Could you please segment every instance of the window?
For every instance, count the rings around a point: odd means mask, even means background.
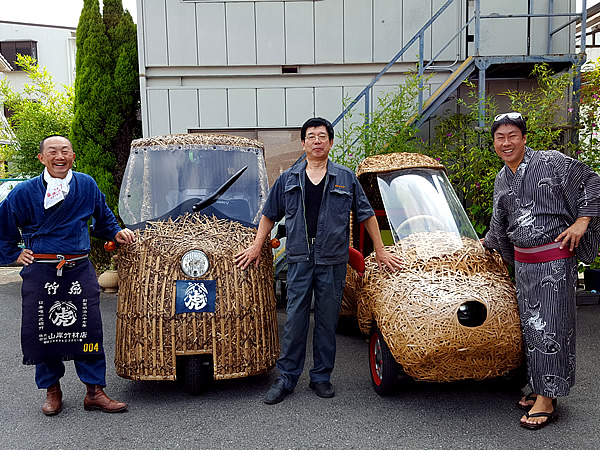
[[[17,54],[27,55],[32,57],[37,60],[37,41],[27,40],[29,41],[0,41],[0,52],[11,65],[14,70],[23,70],[16,64]]]

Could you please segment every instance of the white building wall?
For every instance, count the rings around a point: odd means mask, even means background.
[[[548,49],[548,37],[550,33],[570,21],[572,17],[563,16],[550,19],[546,17],[487,19],[482,19],[481,27],[480,56],[506,56],[529,55],[562,54],[572,53],[575,47],[575,23],[569,25],[554,33],[551,42],[550,53]],[[515,1],[481,0],[481,15],[490,15],[497,14],[504,15],[528,14],[530,1]],[[575,11],[575,0],[535,0],[532,4],[531,14],[549,14],[551,3],[553,14],[567,14]]]
[[[299,128],[308,116],[322,116],[334,120],[343,109],[345,102],[360,92],[447,0],[238,0],[224,1],[201,0],[137,0],[139,49],[141,73],[143,136],[196,130],[293,130]],[[429,83],[425,96],[434,91],[465,58],[467,53],[474,55],[474,43],[467,43],[467,33],[473,34],[473,27],[458,34],[458,38],[444,50],[446,44],[466,22],[473,12],[475,0],[456,0],[424,35],[424,57],[426,62],[442,50],[435,63],[437,71]],[[481,21],[480,56],[519,56],[547,54],[548,18],[508,18],[495,20],[486,19]],[[378,93],[388,92],[401,83],[418,60],[419,45],[416,41],[378,84],[371,100],[371,106],[376,104]],[[526,0],[481,0],[481,15],[527,14],[530,2]],[[574,23],[556,34],[552,40],[551,54],[574,53]],[[574,12],[576,0],[553,0],[554,12]],[[534,13],[547,14],[550,0],[534,0]],[[555,28],[570,19],[554,18],[551,26]],[[353,120],[364,110],[364,100],[357,105]]]
[[[70,85],[74,82],[75,74],[75,55],[76,51],[75,42],[75,28],[40,25],[0,21],[0,41],[9,40],[26,41],[30,40],[37,41],[38,63],[42,66],[47,68],[57,85],[57,89],[62,89],[62,85]],[[24,84],[28,79],[25,73],[21,71],[13,71],[5,74],[14,89],[21,91]]]
[[[231,129],[263,127],[296,128],[309,116],[320,115],[333,119],[341,112],[345,99],[358,93],[402,47],[446,0],[342,0],[266,1],[216,1],[138,0],[138,31],[140,47],[140,67],[144,68],[141,82],[144,135],[155,135],[157,131],[174,133],[192,129]],[[466,0],[457,0],[441,18],[445,26],[426,34],[426,58],[448,41],[464,18]],[[414,44],[396,68],[382,79],[379,89],[389,90],[398,85],[417,60],[418,46]],[[463,38],[445,50],[444,59],[452,63],[462,58]]]
[[[162,0],[138,0],[138,15],[141,19],[142,31],[144,38],[144,58],[147,66],[173,66],[200,65],[204,66],[277,64],[282,65],[305,64],[387,63],[427,20],[444,4],[446,0],[365,0],[239,1],[205,2]],[[466,0],[457,0],[444,15],[443,20],[448,26],[437,31],[437,39],[445,42],[453,35],[462,16]],[[415,61],[416,48],[406,54],[406,60]],[[461,43],[447,53],[453,57]],[[431,41],[427,49],[431,52]]]

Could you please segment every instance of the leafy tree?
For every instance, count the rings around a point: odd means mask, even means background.
[[[139,97],[136,36],[135,25],[128,11],[123,10],[121,0],[104,0],[104,19],[101,14],[98,0],[85,0],[77,30],[77,46],[74,117],[70,136],[78,156],[78,169],[91,175],[105,194],[110,207],[115,211],[118,203],[118,189],[137,122],[136,115]]]
[[[28,76],[30,83],[26,83],[22,93],[13,90],[7,78],[0,80],[0,101],[13,112],[8,121],[16,137],[16,145],[0,145],[0,160],[11,161],[10,172],[20,176],[33,176],[39,174],[43,168],[37,158],[39,143],[44,137],[54,134],[68,136],[73,115],[73,90],[71,86],[63,85],[63,91],[57,90],[55,83],[45,67],[39,67],[36,61],[30,56],[25,56],[18,54],[17,63]]]
[[[478,127],[479,115],[479,104],[477,100],[476,86],[469,82],[467,84],[471,89],[468,96],[472,101],[457,100],[466,112],[447,116],[437,125],[435,139],[431,144],[431,152],[447,167],[450,180],[458,194],[477,232],[482,236],[489,225],[493,206],[493,192],[495,176],[504,163],[496,156],[489,130],[498,109],[496,101],[493,97],[488,98],[484,106],[485,113],[483,130]],[[557,75],[545,64],[538,64],[533,69],[532,76],[537,77],[538,86],[530,91],[522,91],[510,90],[500,94],[509,98],[508,111],[518,111],[526,118],[528,131],[526,144],[534,149],[544,150],[551,149],[564,150],[559,139],[564,129],[568,128],[561,104],[571,87],[573,74],[568,72]]]
[[[419,88],[419,78],[417,74],[412,74],[396,89],[378,97],[376,110],[367,116],[361,114],[358,122],[352,120],[351,110],[344,118],[345,125],[342,133],[337,136],[337,142],[332,150],[332,158],[337,162],[355,170],[360,161],[366,157],[378,154],[397,152],[424,152],[424,141],[417,137],[419,130],[413,126],[413,122],[416,117],[414,112],[419,92],[424,88]]]
[[[597,60],[586,65],[585,70],[582,74],[582,84],[580,92],[580,108],[579,112],[580,130],[580,136],[578,157],[597,171],[600,172],[600,57]]]
[[[129,12],[123,10],[121,0],[104,0],[103,4],[104,10],[104,19],[113,49],[113,59],[116,63],[114,70],[114,85],[113,98],[114,116],[119,125],[112,146],[112,151],[116,158],[117,166],[114,172],[115,181],[120,187],[128,158],[132,139],[141,137],[141,123],[137,117],[140,101],[137,44],[137,36],[136,27]]]

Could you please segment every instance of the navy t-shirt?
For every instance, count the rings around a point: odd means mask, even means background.
[[[326,176],[323,176],[321,180],[317,185],[313,184],[307,174],[305,174],[305,214],[308,238],[315,238],[317,233],[317,225],[318,217],[322,200]]]

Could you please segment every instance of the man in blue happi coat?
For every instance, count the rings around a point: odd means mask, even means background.
[[[59,381],[65,371],[64,360],[73,360],[78,376],[87,387],[87,394],[84,400],[84,409],[111,412],[125,411],[127,404],[110,399],[104,392],[106,367],[99,303],[99,288],[94,268],[87,256],[90,251],[88,220],[92,218],[91,232],[96,237],[130,245],[134,240],[134,233],[128,229],[121,229],[106,203],[104,195],[90,176],[72,171],[75,154],[70,141],[62,136],[49,136],[40,142],[38,158],[45,168],[41,175],[16,186],[0,205],[0,264],[17,263],[23,264],[22,275],[23,314],[21,340],[25,364],[36,364],[36,383],[39,389],[47,389],[47,398],[41,409],[45,415],[55,415],[62,411],[62,394]],[[18,245],[22,238],[26,246],[23,250]]]

